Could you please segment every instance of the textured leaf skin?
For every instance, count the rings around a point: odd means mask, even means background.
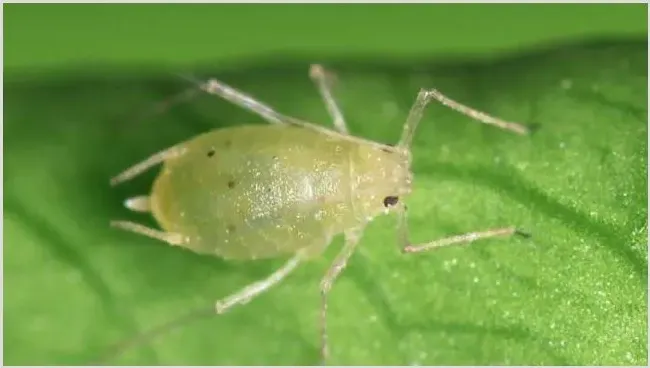
[[[413,240],[421,241],[455,233],[513,224],[532,232],[532,240],[500,239],[425,254],[404,256],[396,250],[393,218],[381,218],[368,228],[360,247],[331,293],[330,326],[333,364],[480,364],[647,365],[647,47],[645,41],[567,47],[485,62],[441,64],[427,62],[394,64],[367,61],[323,61],[339,73],[337,92],[354,134],[384,142],[395,142],[418,88],[432,86],[467,104],[505,118],[540,124],[537,133],[528,139],[480,125],[441,106],[429,107],[414,144],[414,193],[408,200]],[[144,107],[187,86],[166,76],[121,72],[103,76],[83,71],[43,79],[18,79],[5,84],[4,229],[4,348],[6,364],[75,364],[94,359],[111,344],[212,301],[269,273],[284,260],[238,263],[198,255],[108,228],[109,219],[126,218],[152,223],[147,217],[131,214],[121,206],[126,197],[147,191],[155,171],[117,189],[108,187],[108,178],[148,154],[209,129],[259,121],[259,119],[209,95],[143,120],[135,119]],[[230,314],[190,324],[118,358],[118,364],[314,364],[318,362],[318,281],[341,242],[336,240],[324,258],[302,268],[274,290]],[[288,114],[327,124],[326,114],[306,74],[307,60],[228,70],[207,70],[199,75],[215,75],[269,103]]]

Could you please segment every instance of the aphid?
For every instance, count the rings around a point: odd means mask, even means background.
[[[366,224],[378,215],[393,212],[398,216],[398,237],[402,252],[414,253],[490,237],[519,233],[513,226],[458,235],[421,244],[409,243],[405,207],[400,199],[412,192],[411,143],[417,126],[428,103],[435,100],[481,122],[521,134],[528,134],[528,127],[495,118],[454,101],[435,90],[420,90],[403,127],[402,135],[397,145],[392,146],[350,136],[344,117],[331,92],[331,74],[318,65],[311,65],[310,73],[331,117],[335,131],[281,114],[265,104],[215,79],[200,84],[201,90],[221,97],[262,117],[270,125],[246,125],[215,130],[168,148],[129,168],[111,180],[112,186],[122,183],[159,164],[163,165],[149,195],[126,199],[125,206],[134,211],[151,212],[163,230],[158,230],[128,221],[113,221],[112,226],[147,236],[200,253],[215,255],[227,259],[249,260],[289,256],[289,260],[269,276],[217,301],[213,312],[221,314],[238,304],[245,304],[286,277],[302,262],[321,254],[335,235],[344,234],[344,246],[321,281],[320,288],[322,296],[320,320],[322,359],[328,357],[327,324],[327,295],[333,283],[345,267],[360,239]]]

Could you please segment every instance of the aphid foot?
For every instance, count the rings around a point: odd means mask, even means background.
[[[226,309],[220,301],[217,301],[215,304],[215,310],[216,314],[222,314],[224,313]]]
[[[539,123],[538,123],[534,122],[536,123],[531,123],[526,125],[528,130],[528,134],[531,135],[537,132],[543,126]]]
[[[325,72],[323,66],[319,64],[312,64],[310,67],[309,72],[309,76],[314,79],[323,78],[325,77]]]
[[[519,229],[515,229],[514,234],[522,237],[528,239],[532,237],[532,234],[523,230]]]

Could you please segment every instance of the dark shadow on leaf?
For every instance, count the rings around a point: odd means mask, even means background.
[[[609,97],[604,92],[597,92],[586,90],[572,89],[567,92],[569,96],[579,101],[582,101],[588,103],[596,103],[615,111],[622,111],[633,116],[632,121],[639,124],[647,125],[648,117],[647,105],[645,106],[636,106],[626,101],[619,101]]]
[[[48,221],[16,200],[12,195],[4,197],[3,210],[16,217],[46,244],[51,245],[42,249],[50,253],[54,259],[67,264],[72,268],[80,271],[83,276],[83,280],[100,300],[106,314],[113,320],[119,322],[120,328],[135,334],[137,324],[130,314],[126,311],[114,297],[108,285],[98,272],[94,268],[91,261],[58,230],[52,227]]]
[[[525,205],[533,207],[536,211],[540,211],[550,218],[557,218],[580,234],[596,236],[607,249],[617,256],[625,260],[629,263],[641,282],[647,284],[648,277],[647,270],[647,263],[625,245],[626,233],[618,230],[602,220],[591,219],[586,215],[570,208],[547,195],[539,189],[520,178],[519,174],[514,169],[504,165],[500,166],[498,171],[484,168],[479,166],[466,166],[460,167],[450,164],[440,163],[432,166],[427,166],[427,171],[437,176],[471,181],[491,188]]]

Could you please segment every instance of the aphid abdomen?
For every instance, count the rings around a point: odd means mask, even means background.
[[[323,249],[334,236],[355,221],[353,210],[350,206],[349,151],[354,145],[332,139],[320,133],[301,128],[282,126],[243,126],[210,132],[185,143],[185,154],[166,162],[151,193],[153,214],[165,231],[182,233],[186,238],[186,247],[201,253],[210,253],[225,258],[245,259],[273,257],[307,247]]]

